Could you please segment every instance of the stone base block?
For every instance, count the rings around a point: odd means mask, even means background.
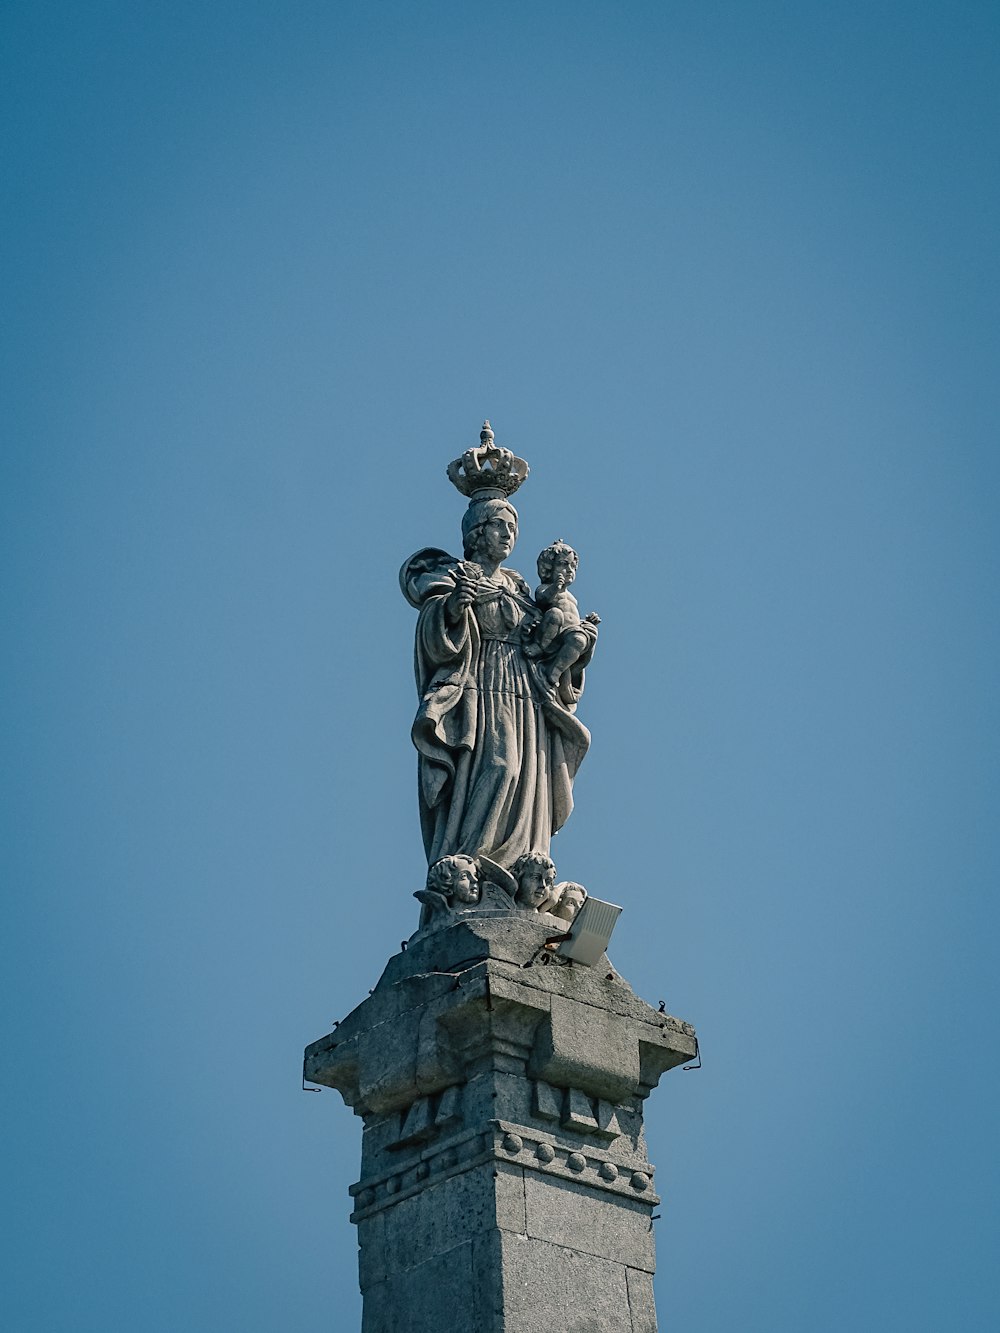
[[[643,1103],[663,1073],[697,1053],[693,1027],[640,1001],[606,959],[590,969],[545,954],[549,928],[522,917],[461,922],[418,938],[392,960],[371,995],[331,1033],[306,1049],[305,1074],[310,1079],[338,1089],[364,1122],[361,1177],[352,1190],[359,1236],[364,1333],[655,1333],[652,1212],[659,1202],[643,1133]]]

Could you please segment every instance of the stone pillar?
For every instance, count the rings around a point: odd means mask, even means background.
[[[653,1212],[659,1202],[643,1136],[643,1102],[664,1072],[696,1055],[694,1029],[640,1001],[605,958],[592,969],[562,960],[544,947],[553,927],[533,914],[474,915],[419,935],[389,962],[374,992],[330,1034],[306,1048],[305,1078],[337,1089],[364,1122],[361,1178],[352,1188],[360,1248],[360,1282],[364,1300],[363,1333],[651,1333],[655,1329]]]

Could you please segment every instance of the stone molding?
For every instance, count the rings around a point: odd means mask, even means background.
[[[363,1178],[348,1189],[356,1204],[350,1220],[357,1223],[416,1194],[429,1182],[443,1180],[494,1159],[548,1176],[654,1206],[662,1201],[653,1189],[654,1167],[646,1161],[636,1170],[615,1161],[609,1152],[560,1140],[537,1129],[501,1119],[491,1120],[485,1130],[469,1129],[422,1151],[418,1160],[396,1170],[383,1171]]]
[[[616,1104],[634,1096],[645,1098],[664,1072],[696,1055],[694,1028],[642,1002],[605,959],[595,968],[537,962],[549,928],[526,917],[468,919],[427,935],[420,943],[392,958],[374,992],[333,1032],[306,1048],[304,1072],[307,1080],[337,1088],[357,1114],[378,1116],[406,1109],[419,1099],[465,1081],[485,1062],[495,1070],[527,1074],[548,1084]]]

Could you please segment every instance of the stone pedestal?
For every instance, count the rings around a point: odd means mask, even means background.
[[[352,1189],[360,1248],[360,1282],[364,1298],[363,1333],[651,1333],[655,1329],[653,1212],[658,1202],[641,1124],[643,1101],[665,1071],[695,1056],[694,1029],[640,1001],[605,958],[592,969],[560,960],[544,944],[556,931],[544,915],[476,915],[419,935],[389,963],[374,992],[330,1034],[306,1048],[305,1078],[337,1089],[364,1122],[361,1178]]]

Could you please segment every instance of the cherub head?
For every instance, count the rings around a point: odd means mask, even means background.
[[[441,858],[428,869],[427,888],[448,897],[454,906],[475,904],[480,901],[479,862],[473,857],[462,854],[456,854]]]
[[[515,900],[518,904],[531,910],[539,911],[547,908],[552,897],[555,878],[555,867],[553,861],[545,853],[535,851],[524,854],[516,860],[510,871],[518,885]]]
[[[564,588],[568,587],[575,578],[579,561],[578,555],[573,548],[561,540],[557,540],[539,554],[537,561],[537,572],[542,583],[547,585],[557,583]]]
[[[556,899],[555,905],[548,909],[552,914],[568,921],[573,921],[588,896],[586,888],[577,882],[566,881],[556,886],[554,892]]]

